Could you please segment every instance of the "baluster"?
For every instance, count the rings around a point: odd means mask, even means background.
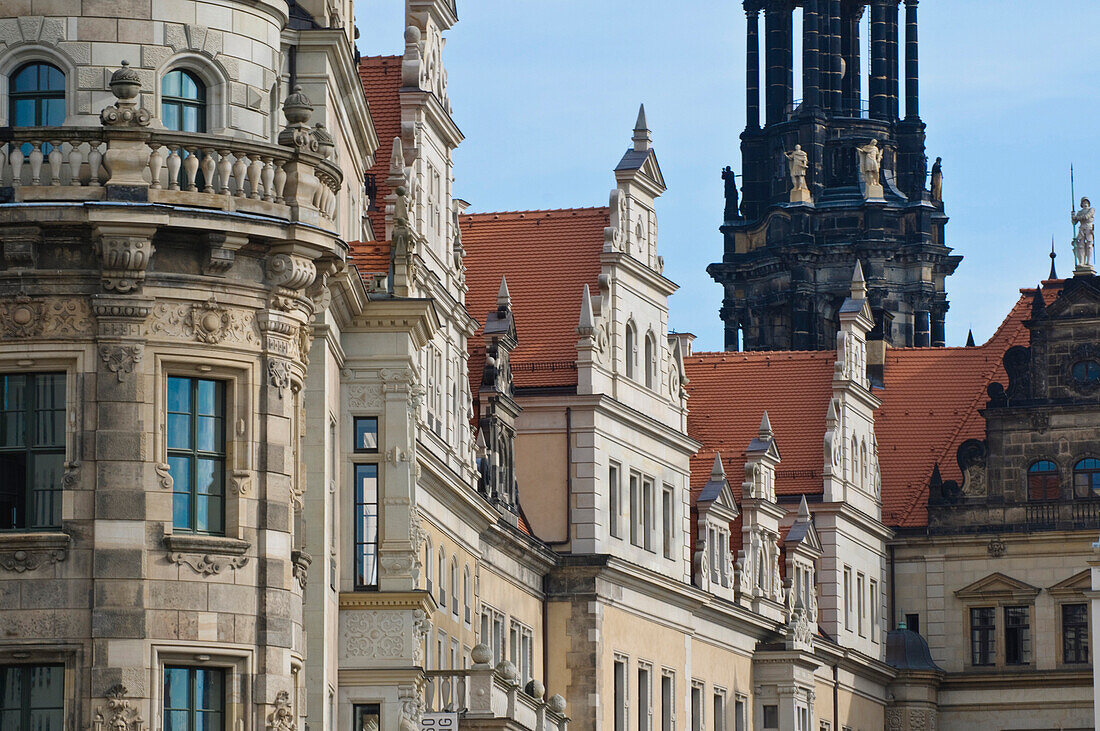
[[[251,161],[248,170],[248,174],[250,198],[257,200],[261,199],[260,184],[261,174],[264,168],[263,164],[258,155],[253,155],[250,159]]]
[[[448,711],[453,710],[453,677],[444,677],[439,679],[441,680],[439,688],[440,692],[439,705],[441,711]]]
[[[100,150],[101,144],[97,141],[93,141],[89,143],[89,152],[88,156],[89,168],[89,186],[98,187],[101,185],[101,178],[100,173],[102,161],[102,153]]]
[[[287,176],[284,166],[286,164],[281,162],[276,168],[274,179],[274,202],[280,204],[284,203],[283,193]]]
[[[213,186],[216,167],[216,161],[214,157],[216,151],[212,148],[207,148],[203,150],[203,156],[201,162],[201,167],[204,179],[203,193],[213,194],[215,190]]]
[[[183,161],[183,166],[186,178],[186,188],[188,192],[197,192],[196,180],[199,164],[197,147],[186,149],[187,155]]]
[[[231,164],[229,158],[231,152],[227,149],[222,149],[218,151],[220,158],[217,167],[219,185],[218,194],[227,196],[230,195],[229,183],[231,171]]]
[[[467,674],[463,674],[458,677],[457,710],[468,708],[467,691]]]
[[[7,152],[8,143],[0,143],[0,187],[5,183],[5,174],[7,170],[8,153]]]
[[[78,186],[82,185],[81,174],[81,170],[84,156],[83,155],[82,147],[84,143],[81,141],[74,141],[70,146],[68,161],[70,172],[70,185]]]
[[[161,150],[162,145],[155,143],[151,143],[151,151],[149,159],[150,183],[150,187],[154,189],[162,189],[161,176],[161,172],[164,165],[164,159]]]
[[[234,154],[235,161],[232,167],[233,176],[236,189],[234,194],[238,197],[245,197],[245,183],[246,165],[244,161],[244,154]]]
[[[50,143],[51,148],[48,154],[47,159],[50,171],[50,186],[61,186],[61,181],[60,177],[63,158],[61,147],[63,143],[58,139]]]
[[[180,190],[180,171],[182,163],[179,148],[171,148],[167,162],[169,185],[169,190],[176,191]]]
[[[425,707],[426,712],[431,713],[435,712],[435,690],[436,680],[435,676],[429,676],[426,678],[425,689]]]
[[[31,185],[36,186],[40,185],[41,173],[41,169],[43,161],[43,155],[40,142],[35,141],[31,143],[32,149],[30,155],[31,178],[32,177]]]
[[[9,159],[12,167],[12,187],[20,187],[22,184],[22,167],[24,160],[24,154],[22,150],[22,145],[14,141],[11,146],[12,148]]]
[[[275,171],[272,156],[266,156],[262,158],[264,163],[262,173],[263,201],[270,202],[274,200],[274,194],[273,190]]]

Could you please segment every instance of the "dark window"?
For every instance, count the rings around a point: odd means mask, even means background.
[[[206,90],[204,85],[195,74],[187,70],[177,69],[166,74],[162,81],[162,122],[167,129],[186,132],[206,132]]]
[[[627,722],[626,677],[626,663],[616,659],[614,663],[613,686],[613,700],[615,705],[613,710],[614,720],[614,731],[626,731]],[[485,633],[483,628],[483,638]]]
[[[774,728],[779,728],[778,711],[778,706],[774,705],[763,705],[763,727],[767,729]]]
[[[919,614],[906,614],[905,617],[906,629],[918,633],[920,632],[920,621]]]
[[[222,731],[226,728],[225,719],[225,671],[220,669],[166,666],[164,672],[164,731]]]
[[[378,466],[373,464],[356,464],[355,469],[355,537],[356,589],[378,588]],[[440,582],[442,587],[444,565],[440,565]]]
[[[986,666],[993,665],[995,661],[995,609],[991,607],[985,608],[974,608],[970,609],[971,655],[971,664],[975,666]]]
[[[59,665],[0,665],[0,729],[16,731],[63,731],[64,715],[64,668]]]
[[[1067,664],[1087,663],[1089,661],[1088,650],[1088,605],[1084,603],[1062,605],[1063,662]]]
[[[353,705],[353,722],[352,731],[377,731],[381,729],[380,718],[380,704]]]
[[[1090,497],[1100,495],[1100,460],[1091,458],[1081,460],[1074,466],[1074,481],[1075,493],[1077,497]]]
[[[65,376],[62,372],[41,374],[11,374],[0,376],[0,529],[43,529],[60,527],[62,481],[64,469],[65,417]]]
[[[378,421],[377,417],[356,417],[354,421],[355,440],[354,451],[359,452],[377,452],[378,448]]]
[[[10,116],[12,126],[18,127],[39,126],[58,126],[63,124],[66,115],[65,108],[65,78],[63,73],[53,65],[35,62],[20,67],[10,78]]]
[[[181,377],[169,377],[167,407],[167,457],[173,484],[173,528],[180,532],[225,535],[225,523],[225,384],[218,381]]]
[[[1030,637],[1030,608],[1026,606],[1017,606],[1013,607],[1005,607],[1005,662],[1009,665],[1026,665],[1030,663],[1031,642]]]
[[[1029,500],[1036,501],[1057,500],[1060,495],[1060,483],[1057,465],[1049,460],[1043,460],[1033,463],[1028,470],[1028,490]]]
[[[1094,360],[1084,360],[1074,364],[1072,368],[1072,378],[1080,385],[1090,386],[1100,383],[1100,363]]]

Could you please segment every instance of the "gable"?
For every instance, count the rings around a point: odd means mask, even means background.
[[[1046,305],[1045,317],[1063,319],[1083,317],[1094,317],[1100,314],[1100,277],[1092,276],[1081,276],[1067,280],[1058,297],[1052,302]]]
[[[1086,569],[1073,575],[1066,579],[1051,586],[1046,590],[1052,595],[1058,597],[1067,597],[1075,595],[1082,595],[1083,593],[1091,590],[1091,569]]]
[[[1040,589],[1001,573],[996,572],[954,592],[959,599],[985,600],[1016,599],[1031,599],[1039,593]]]

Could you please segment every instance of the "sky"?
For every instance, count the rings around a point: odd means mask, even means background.
[[[722,349],[721,288],[705,273],[706,266],[722,257],[722,167],[740,169],[739,136],[744,126],[745,16],[737,0],[553,0],[458,0],[459,23],[448,33],[444,57],[455,120],[466,138],[455,154],[455,196],[471,202],[471,212],[605,206],[614,183],[612,170],[629,145],[639,103],[643,103],[668,191],[658,200],[659,251],[665,259],[664,274],[681,286],[670,302],[669,329],[696,333],[695,351]],[[946,243],[965,258],[947,284],[950,309],[947,318],[947,345],[963,345],[971,327],[979,344],[989,338],[1018,297],[1018,291],[1047,277],[1053,236],[1060,277],[1072,273],[1070,164],[1074,166],[1077,198],[1087,195],[1100,202],[1100,53],[1095,38],[1100,25],[1100,3],[1095,0],[922,0],[919,5],[921,116],[927,125],[928,158],[943,157]],[[358,0],[356,12],[363,55],[402,53],[404,0]]]

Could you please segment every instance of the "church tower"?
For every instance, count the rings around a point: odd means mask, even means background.
[[[904,118],[899,91],[899,0],[744,0],[747,22],[746,126],[741,143],[743,169],[740,202],[734,172],[725,169],[724,256],[707,271],[724,289],[725,349],[833,349],[841,310],[856,260],[862,264],[876,326],[870,336],[897,346],[943,346],[947,303],[945,281],[962,259],[945,246],[941,172],[936,164],[929,180],[924,125],[918,111],[917,0],[905,0],[904,65]],[[760,15],[764,14],[764,119],[761,127]],[[801,25],[800,86],[796,86],[795,34]],[[860,35],[870,35],[869,59],[864,57],[867,45]]]

